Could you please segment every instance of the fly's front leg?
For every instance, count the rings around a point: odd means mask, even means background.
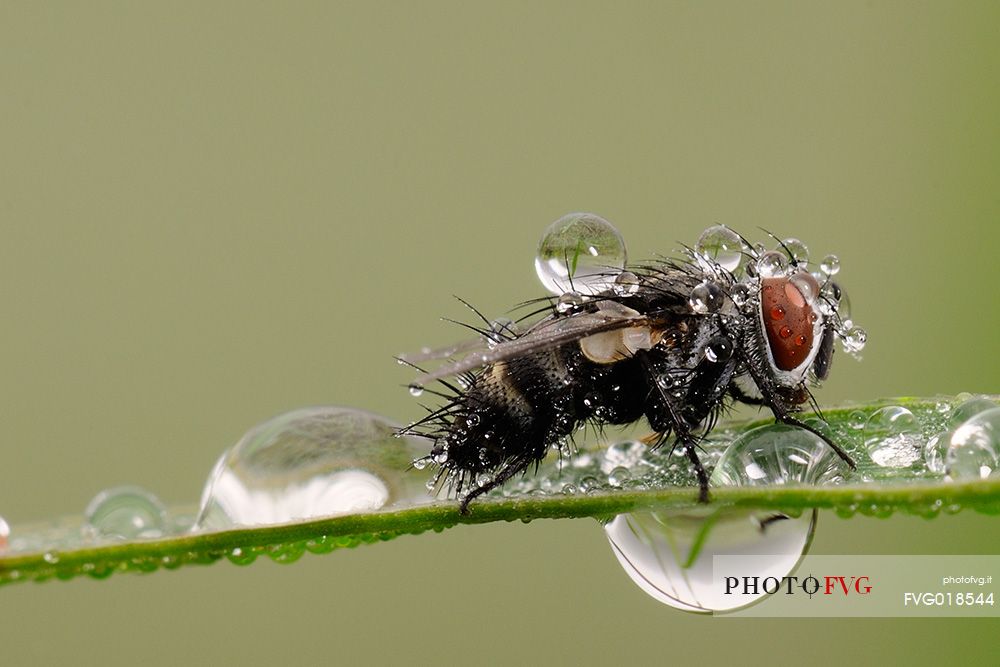
[[[745,360],[746,367],[762,395],[762,404],[767,406],[773,413],[777,421],[804,429],[816,435],[824,441],[852,470],[856,470],[856,464],[853,459],[844,449],[834,442],[825,434],[796,417],[792,409],[788,407],[780,397],[777,385],[768,377],[758,369],[749,360]]]

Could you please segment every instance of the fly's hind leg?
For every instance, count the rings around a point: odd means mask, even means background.
[[[523,464],[510,464],[499,472],[491,479],[481,486],[477,486],[467,493],[461,500],[459,508],[460,514],[467,515],[470,513],[469,506],[474,499],[502,485],[510,479],[527,468],[527,463]]]

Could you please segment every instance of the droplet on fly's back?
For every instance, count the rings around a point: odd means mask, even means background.
[[[627,261],[626,247],[622,235],[610,222],[592,213],[571,213],[560,218],[550,225],[543,234],[536,253],[535,266],[539,280],[548,291],[556,295],[562,295],[568,292],[577,292],[584,295],[592,295],[611,288]]]
[[[739,235],[723,225],[717,225],[708,228],[702,232],[695,246],[696,251],[712,262],[729,272],[736,273],[740,267],[745,257],[744,253],[745,245]]]
[[[424,488],[430,472],[408,469],[412,460],[425,452],[426,444],[416,437],[395,437],[397,426],[385,418],[360,410],[343,407],[313,407],[285,413],[255,427],[220,457],[206,483],[195,530],[212,530],[244,525],[264,525],[379,509],[390,505],[403,506],[428,501]]]
[[[807,268],[809,261],[809,252],[808,248],[801,240],[794,238],[788,238],[783,241],[780,248],[792,256],[789,259],[795,263],[798,268],[802,269]]]

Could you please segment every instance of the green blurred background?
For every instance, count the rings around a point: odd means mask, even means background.
[[[15,523],[80,512],[97,490],[122,483],[141,484],[172,504],[194,502],[217,455],[249,427],[281,411],[312,404],[349,404],[407,421],[420,414],[391,355],[462,336],[438,316],[464,317],[456,292],[493,315],[540,292],[531,265],[543,227],[570,210],[594,210],[619,226],[636,261],[694,241],[702,228],[720,222],[757,237],[759,226],[807,241],[815,258],[836,251],[857,320],[871,335],[863,364],[839,354],[821,403],[915,393],[997,392],[1000,123],[1000,7],[995,3],[871,2],[859,3],[207,3],[1,3],[0,10],[0,277],[3,287],[0,514]],[[6,588],[0,591],[0,654],[4,664],[95,664],[598,663],[754,664],[782,657],[813,662],[993,660],[996,624],[990,621],[713,620],[672,611],[647,598],[623,574],[594,521],[467,527],[277,566],[271,562]],[[934,520],[821,517],[813,553],[997,553],[998,520],[966,513]]]

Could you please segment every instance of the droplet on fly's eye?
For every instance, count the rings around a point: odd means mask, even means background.
[[[811,302],[818,296],[820,288],[818,283],[812,275],[803,271],[798,271],[790,278],[789,283],[797,289],[801,295],[807,302]]]
[[[560,295],[556,303],[556,309],[559,313],[566,314],[584,303],[584,298],[579,292],[571,291]]]
[[[849,353],[856,354],[863,350],[867,341],[867,334],[865,330],[856,326],[849,329],[842,340],[844,350]]]
[[[840,269],[840,260],[835,254],[829,254],[821,261],[820,268],[823,274],[830,276],[836,275]]]
[[[744,258],[744,243],[736,233],[721,224],[707,228],[703,231],[696,244],[695,248],[697,252],[727,271],[735,273],[740,267]]]
[[[873,462],[882,467],[900,468],[910,466],[921,458],[923,443],[919,425],[913,413],[902,406],[888,406],[875,411],[868,419],[864,428],[864,443]]]
[[[714,283],[709,281],[704,281],[693,288],[689,297],[689,304],[692,310],[696,313],[703,314],[717,311],[723,306],[724,300],[724,294],[720,287]]]
[[[540,281],[547,290],[558,296],[570,290],[591,295],[607,290],[626,264],[627,254],[624,239],[618,230],[607,220],[592,213],[571,213],[558,219],[546,229],[539,244],[535,260],[535,268]]]
[[[122,486],[105,490],[96,495],[88,505],[85,511],[84,533],[93,538],[133,539],[143,537],[157,537],[162,535],[165,523],[166,510],[163,504],[152,494],[139,487],[131,486]]]
[[[816,509],[794,517],[774,512],[718,508],[697,508],[683,513],[657,512],[637,512],[619,515],[604,527],[614,553],[628,576],[646,593],[661,603],[681,610],[698,613],[735,610],[753,603],[772,592],[760,588],[752,592],[741,590],[726,592],[724,585],[727,576],[779,580],[793,572],[815,533]]]
[[[783,240],[782,249],[787,251],[792,256],[788,258],[800,268],[804,268],[808,266],[809,258],[809,251],[806,245],[798,239],[792,238]]]
[[[760,255],[756,264],[757,272],[761,278],[769,278],[780,277],[786,274],[788,266],[786,256],[782,253],[774,251],[767,251]]]
[[[624,271],[615,278],[613,289],[616,294],[620,296],[629,296],[637,293],[640,286],[640,281],[637,275],[630,271]]]
[[[954,480],[981,479],[991,476],[997,470],[1000,457],[1000,406],[979,413],[964,422],[953,431],[946,457],[946,473]]]
[[[376,509],[389,505],[404,506],[430,501],[422,488],[430,472],[409,469],[412,461],[426,455],[426,440],[409,436],[397,437],[397,426],[384,418],[364,411],[342,407],[316,407],[297,410],[276,417],[253,428],[219,458],[205,485],[195,530],[215,530],[248,525],[266,525]]]

